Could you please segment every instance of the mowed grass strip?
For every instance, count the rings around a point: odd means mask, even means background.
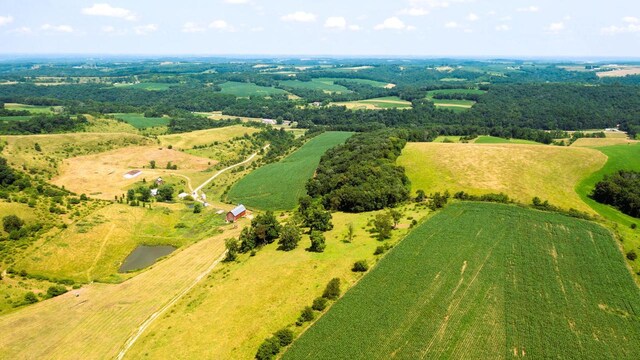
[[[596,224],[563,216],[506,205],[482,203],[459,203],[451,205],[412,232],[369,273],[293,344],[282,359],[450,359],[561,358],[565,359],[640,358],[640,318],[640,292],[633,282],[610,233]]]
[[[260,131],[260,129],[238,125],[226,127],[194,131],[192,132],[164,135],[158,137],[161,145],[164,146],[172,145],[173,148],[184,150],[193,148],[194,146],[209,145],[217,141],[220,142],[226,142],[237,137],[243,137],[245,134],[250,135]]]
[[[312,177],[319,163],[321,156],[329,149],[346,141],[353,134],[348,132],[325,132],[308,141],[299,149],[279,162],[267,165],[257,169],[243,178],[232,187],[228,194],[228,198],[234,202],[243,204],[249,207],[264,210],[283,210],[292,209],[296,206],[298,198],[306,194],[305,186],[308,179]]]
[[[579,197],[574,189],[579,182],[604,165],[606,158],[603,154],[594,149],[512,144],[466,144],[408,143],[398,161],[400,165],[405,167],[407,175],[411,181],[413,191],[420,189],[430,192],[449,190],[452,194],[458,191],[464,191],[477,195],[503,192],[521,202],[530,203],[533,197],[537,196],[557,206],[593,212]]]
[[[533,141],[520,139],[507,139],[499,137],[489,136],[479,136],[473,143],[480,144],[520,144],[539,145],[543,144]]]

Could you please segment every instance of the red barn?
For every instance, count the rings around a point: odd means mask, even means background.
[[[244,205],[241,204],[236,207],[227,213],[226,217],[226,221],[229,222],[234,222],[238,220],[240,218],[245,216],[247,211]]]

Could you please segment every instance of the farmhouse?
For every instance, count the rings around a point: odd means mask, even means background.
[[[238,220],[240,218],[245,216],[246,214],[246,209],[244,205],[240,204],[239,205],[227,213],[226,217],[226,221],[229,222],[234,222]]]
[[[143,172],[140,170],[132,170],[124,174],[124,178],[127,179],[131,179],[136,177],[140,175]]]
[[[271,125],[275,125],[277,124],[276,120],[270,119],[262,119],[262,121],[264,124]]]

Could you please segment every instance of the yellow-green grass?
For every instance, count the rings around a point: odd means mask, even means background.
[[[150,91],[161,91],[170,89],[171,86],[176,86],[176,84],[166,83],[148,83],[142,82],[144,83],[130,84],[114,84],[115,87],[124,87],[131,88],[142,89]]]
[[[118,274],[118,269],[128,254],[139,245],[169,245],[181,247],[215,234],[217,228],[224,223],[222,216],[209,209],[197,215],[184,204],[171,204],[153,203],[151,209],[118,204],[109,205],[79,220],[54,236],[48,237],[36,243],[34,247],[23,254],[15,266],[16,270],[26,270],[29,274],[42,275],[52,278],[62,278],[71,279],[77,282],[88,282],[96,280],[106,282],[118,282],[131,276]],[[179,223],[185,225],[176,228]]]
[[[46,114],[50,114],[54,111],[50,110],[53,108],[55,111],[59,111],[63,108],[60,106],[50,106],[30,105],[15,103],[5,103],[5,109],[9,110],[18,111],[28,111],[34,114],[39,114],[43,113]]]
[[[33,117],[31,116],[0,116],[0,121],[27,121],[31,119]]]
[[[473,143],[480,144],[518,144],[539,145],[543,145],[534,141],[519,139],[513,139],[515,138],[507,139],[499,137],[489,136],[479,136]]]
[[[102,152],[123,147],[135,145],[146,145],[153,144],[152,140],[135,134],[127,133],[69,133],[67,134],[33,135],[5,136],[1,138],[8,143],[2,153],[13,167],[25,168],[30,172],[44,174],[50,176],[58,173],[58,168],[62,160],[71,157]],[[35,151],[36,142],[40,145],[42,151]]]
[[[209,145],[215,142],[226,142],[234,138],[243,136],[246,134],[250,135],[259,131],[259,129],[238,125],[233,126],[211,129],[195,131],[187,133],[174,134],[161,136],[158,137],[162,146],[172,145],[173,149],[190,149],[196,146],[205,145]]]
[[[576,147],[590,147],[594,148],[607,146],[618,145],[637,144],[638,141],[629,139],[625,137],[607,137],[605,138],[581,138],[576,140],[571,146]]]
[[[11,215],[15,215],[19,217],[24,220],[28,225],[38,219],[37,218],[34,210],[25,204],[14,202],[8,203],[10,202],[0,201],[0,221],[3,216]],[[0,228],[0,234],[6,234],[1,226]]]
[[[0,303],[0,316],[17,310],[20,306],[25,306],[24,299],[25,293],[32,292],[37,295],[40,300],[46,295],[46,290],[51,286],[58,285],[48,281],[31,279],[27,277],[23,277],[18,275],[4,275],[2,280],[0,280]]]
[[[321,91],[331,93],[351,93],[351,91],[345,87],[334,83],[338,79],[328,78],[315,78],[310,81],[306,81],[292,80],[281,81],[280,84],[287,87],[297,88]]]
[[[432,95],[441,94],[447,94],[445,95],[454,94],[466,94],[481,95],[486,93],[487,92],[482,90],[476,89],[467,89],[462,88],[458,89],[445,89],[428,91],[426,96],[430,98],[434,96]]]
[[[381,109],[408,109],[412,106],[410,102],[403,100],[395,96],[386,97],[376,98],[364,100],[345,102],[336,102],[331,105],[344,106],[351,110],[368,109],[378,110]]]
[[[261,96],[267,96],[279,94],[287,94],[287,92],[281,89],[270,87],[259,86],[253,83],[234,82],[230,81],[231,82],[226,82],[219,85],[222,90],[222,93],[234,95],[238,97]]]
[[[519,202],[530,203],[532,198],[537,196],[557,206],[593,212],[580,198],[574,189],[579,182],[604,165],[606,157],[597,150],[582,148],[558,147],[531,145],[501,144],[449,144],[427,143],[408,143],[398,161],[406,170],[414,191],[421,189],[428,193],[449,190],[452,194],[458,191],[464,191],[475,195],[503,192]]]
[[[115,358],[125,342],[143,322],[177,295],[185,290],[224,253],[224,238],[238,236],[240,229],[236,229],[231,226],[224,226],[224,232],[185,248],[177,250],[165,259],[160,261],[138,275],[120,284],[110,284],[94,283],[55,298],[19,310],[10,314],[0,316],[0,329],[12,329],[0,339],[0,359],[43,359],[69,359],[73,358],[92,359],[111,359]],[[246,220],[242,220],[240,226],[246,225]]]
[[[167,117],[145,117],[144,114],[128,113],[116,113],[112,114],[115,118],[120,119],[133,126],[138,129],[144,129],[144,128],[160,126],[168,125],[171,119]]]
[[[276,331],[295,322],[304,306],[310,306],[314,298],[322,295],[323,289],[329,280],[336,277],[341,279],[343,292],[362,277],[350,270],[354,262],[365,258],[372,265],[378,257],[373,255],[374,250],[383,243],[373,239],[365,229],[376,213],[351,214],[333,213],[334,229],[326,233],[327,245],[325,253],[311,253],[304,250],[309,244],[308,235],[304,236],[297,249],[290,252],[276,251],[277,244],[269,245],[258,251],[255,256],[242,255],[238,263],[226,264],[177,304],[174,311],[159,319],[153,324],[125,358],[132,359],[162,359],[169,353],[178,358],[252,359],[262,341]],[[395,243],[408,232],[409,217],[420,220],[428,212],[423,208],[416,210],[413,206],[403,209],[405,216],[401,221],[400,230],[393,230],[393,238],[386,242]],[[344,242],[347,227],[351,222],[354,226],[356,233],[352,243]]]
[[[173,149],[149,146],[136,146],[123,148],[101,153],[64,159],[59,168],[59,174],[50,181],[55,184],[79,194],[84,193],[93,197],[108,200],[113,200],[115,196],[120,196],[131,185],[142,179],[152,181],[159,177],[177,176],[193,182],[193,188],[212,175],[210,169],[217,161],[192,155]],[[129,179],[124,177],[125,173],[135,169],[143,172],[135,178]],[[166,170],[168,162],[178,166],[178,170]],[[152,169],[150,165],[151,161],[156,161],[156,168]]]
[[[127,123],[123,123],[123,122],[112,119],[104,118],[95,118],[90,115],[84,115],[87,117],[89,124],[84,127],[84,132],[103,133],[128,133],[137,134],[139,133],[138,129]]]
[[[449,109],[455,111],[464,111],[470,109],[476,102],[469,100],[462,100],[440,99],[432,99],[429,101],[432,101],[436,107],[441,108]]]
[[[461,136],[438,136],[437,138],[433,140],[434,143],[453,142],[458,143],[456,142],[460,142]]]
[[[234,185],[228,193],[228,198],[235,203],[241,203],[249,207],[264,210],[289,210],[295,207],[299,198],[307,193],[305,187],[307,180],[312,177],[319,163],[321,156],[329,149],[346,141],[353,134],[346,132],[325,132],[311,139],[299,149],[279,162],[266,165],[252,172]]]
[[[610,232],[596,224],[556,214],[520,208],[516,206],[484,203],[457,203],[449,206],[415,230],[389,253],[384,259],[293,344],[282,359],[469,359],[548,358],[571,359],[640,359],[640,320],[636,311],[640,306],[640,292],[631,279]]]

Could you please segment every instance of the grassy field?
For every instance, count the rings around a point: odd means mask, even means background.
[[[281,85],[294,88],[299,88],[304,89],[321,91],[331,93],[350,93],[352,92],[345,87],[340,85],[333,84],[336,79],[330,78],[315,78],[310,81],[289,80],[283,81],[279,81]]]
[[[163,83],[140,83],[136,84],[118,84],[114,86],[119,87],[126,87],[131,88],[142,89],[150,91],[161,91],[168,90],[171,86],[175,86],[177,84]]]
[[[171,119],[167,117],[153,117],[149,118],[144,116],[144,114],[128,113],[115,113],[114,116],[118,119],[122,120],[138,129],[144,129],[144,128],[160,126],[168,125]]]
[[[345,102],[336,102],[331,104],[338,106],[344,106],[348,108],[353,110],[364,109],[376,110],[385,109],[407,109],[412,107],[411,102],[403,100],[398,97],[394,96],[376,98],[364,100]]]
[[[160,144],[164,146],[172,145],[174,149],[180,149],[184,150],[192,148],[193,146],[208,145],[217,141],[220,142],[226,142],[234,138],[243,136],[246,134],[252,134],[260,131],[259,129],[237,125],[227,127],[203,130],[196,131],[185,133],[167,135],[159,136]]]
[[[498,137],[490,136],[479,136],[473,143],[480,144],[520,144],[539,145],[543,144],[532,141],[520,139],[507,139]]]
[[[41,240],[31,249],[25,253],[15,266],[18,271],[25,270],[30,274],[44,275],[51,278],[60,278],[71,279],[77,282],[90,282],[96,280],[104,282],[118,282],[131,276],[117,273],[118,268],[129,253],[138,245],[170,245],[181,247],[216,234],[216,228],[225,224],[222,215],[216,215],[214,211],[206,211],[200,214],[195,214],[183,204],[154,204],[152,209],[114,204],[103,208],[76,222],[57,234]],[[179,222],[185,226],[176,227]]]
[[[30,105],[15,103],[5,103],[5,109],[16,111],[28,111],[34,114],[41,114],[39,113],[49,114],[53,113],[52,108],[57,111],[57,110],[61,110],[62,107],[58,106],[53,106],[55,107],[50,106]]]
[[[222,93],[234,95],[238,97],[261,96],[266,96],[278,94],[287,94],[287,92],[283,90],[271,87],[267,87],[259,86],[255,84],[251,83],[233,82],[226,82],[219,85],[222,89]]]
[[[481,95],[486,93],[487,92],[482,90],[476,89],[466,89],[463,88],[459,89],[448,89],[436,90],[428,91],[427,96],[430,97],[437,94],[466,94]]]
[[[456,142],[454,143],[460,142],[461,136],[439,136],[432,142],[437,143],[441,143],[445,142],[445,139],[448,142]]]
[[[640,318],[640,292],[633,282],[610,233],[599,225],[554,214],[495,204],[461,203],[451,205],[415,230],[293,344],[282,359],[373,359],[404,358],[455,359],[560,358],[569,359],[640,358]]]
[[[333,78],[334,81],[340,80],[357,83],[368,85],[381,88],[387,87],[390,85],[387,83],[373,80],[365,79],[357,79],[347,78],[343,79],[339,78]]]
[[[329,149],[345,141],[353,134],[346,132],[326,132],[313,138],[296,151],[279,162],[266,165],[252,172],[234,185],[228,193],[229,200],[238,203],[242,203],[248,207],[264,210],[283,210],[292,209],[296,206],[298,198],[306,194],[305,185],[308,179],[312,177],[323,154]]]
[[[494,193],[503,192],[520,202],[529,203],[534,196],[549,200],[552,204],[566,208],[574,208],[585,211],[592,211],[574,191],[575,185],[601,167],[606,161],[606,156],[594,149],[529,145],[501,144],[449,144],[427,143],[408,143],[397,163],[405,167],[414,191],[421,189],[428,192],[449,190],[452,194],[458,191],[464,191],[474,194]]]
[[[30,120],[32,116],[0,116],[0,121],[25,121]]]
[[[310,305],[315,297],[320,296],[329,279],[336,277],[341,279],[343,292],[362,276],[350,270],[354,261],[365,259],[372,265],[378,257],[373,255],[374,250],[383,243],[371,238],[367,224],[376,213],[349,214],[333,213],[334,229],[326,233],[327,247],[324,253],[312,253],[304,250],[309,244],[308,236],[304,235],[298,248],[290,252],[276,251],[277,244],[272,244],[258,251],[255,256],[242,255],[238,263],[226,264],[209,277],[175,306],[175,311],[159,319],[131,350],[127,359],[160,359],[171,353],[174,357],[184,359],[252,359],[260,343],[276,330],[294,323],[303,308]],[[412,206],[401,209],[405,213],[398,230],[393,230],[393,239],[386,241],[393,244],[408,232],[409,219],[421,219],[428,211],[423,208],[416,210]],[[347,225],[351,222],[357,233],[351,243],[343,242]]]

